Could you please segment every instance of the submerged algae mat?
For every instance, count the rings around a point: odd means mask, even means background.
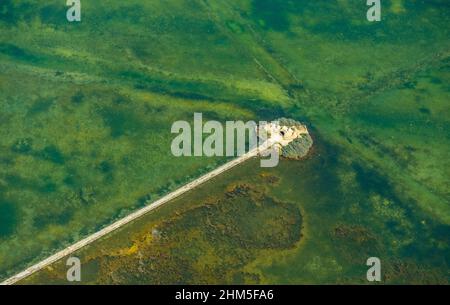
[[[219,185],[209,184],[190,201],[181,200],[149,215],[148,231],[130,226],[131,241],[117,233],[106,240],[130,256],[126,261],[132,271],[144,233],[162,226],[173,235],[159,237],[171,245],[175,264],[187,273],[170,278],[153,272],[135,280],[142,282],[192,281],[192,274],[202,274],[204,266],[195,264],[188,247],[177,247],[175,241],[185,242],[180,227],[191,221],[200,225],[188,230],[203,243],[193,245],[210,252],[213,238],[222,238],[231,249],[243,236],[208,235],[202,205],[211,204],[206,197],[233,205],[224,195],[224,189],[242,184],[263,195],[271,203],[300,209],[302,230],[290,225],[289,231],[276,231],[284,237],[302,234],[298,242],[294,238],[264,249],[247,249],[239,244],[243,262],[218,258],[211,251],[212,264],[234,267],[203,282],[321,283],[364,282],[367,256],[380,256],[386,283],[448,283],[450,231],[449,162],[447,154],[450,143],[449,108],[450,56],[450,7],[447,0],[419,1],[383,0],[382,22],[369,24],[365,18],[367,7],[363,1],[294,1],[272,0],[202,1],[110,1],[86,3],[83,23],[69,26],[59,0],[39,4],[7,0],[0,3],[0,82],[1,90],[0,133],[0,277],[6,276],[117,218],[176,187],[223,160],[169,158],[170,124],[177,119],[190,119],[194,111],[203,112],[207,119],[271,119],[283,116],[306,122],[332,148],[306,162],[283,162],[269,173],[281,182],[267,185],[256,166],[238,168]],[[134,282],[122,275],[115,277],[120,270],[121,260],[115,253],[103,270],[100,265],[109,252],[94,244],[87,273],[89,282]],[[159,269],[157,252],[148,252],[152,259],[144,265]],[[265,215],[250,209],[263,224],[268,223]],[[48,277],[62,280],[64,274],[56,272]],[[242,207],[259,204],[256,197]],[[183,207],[199,208],[188,213]],[[275,210],[284,218],[283,209]]]
[[[382,22],[369,23],[364,18],[366,5],[360,1],[299,1],[264,0],[260,1],[211,2],[211,6],[223,23],[234,18],[233,28],[238,41],[249,48],[269,70],[271,74],[296,102],[296,106],[289,109],[289,116],[298,119],[305,118],[309,124],[318,130],[326,140],[346,150],[346,153],[357,158],[361,157],[385,174],[398,191],[405,192],[411,201],[445,225],[450,225],[450,166],[447,154],[450,141],[449,101],[450,97],[450,16],[450,6],[448,1],[383,1]]]
[[[283,160],[276,169],[260,169],[258,160],[252,160],[201,186],[196,190],[170,203],[174,209],[167,206],[128,225],[111,235],[73,254],[82,260],[82,284],[108,283],[113,284],[186,283],[190,284],[223,283],[366,283],[366,259],[371,256],[381,257],[384,283],[448,283],[447,267],[448,252],[448,228],[442,227],[424,213],[411,213],[411,206],[394,192],[386,177],[341,153],[336,147],[316,143],[315,151],[306,160],[296,161]],[[21,284],[67,284],[65,259],[24,280]]]
[[[205,120],[248,120],[257,116],[249,104],[258,104],[259,114],[270,106],[279,107],[278,102],[288,100],[280,88],[267,80],[254,61],[231,42],[229,36],[208,17],[208,12],[194,2],[154,1],[144,4],[140,1],[104,1],[96,3],[83,3],[83,22],[71,24],[65,19],[65,3],[58,0],[44,2],[7,0],[0,3],[0,280],[5,278],[80,239],[217,166],[224,158],[192,158],[188,160],[174,157],[170,151],[172,123],[178,120],[192,121],[194,112],[202,112]]]

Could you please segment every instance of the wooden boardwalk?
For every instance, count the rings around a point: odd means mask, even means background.
[[[202,176],[172,192],[168,194],[147,206],[136,211],[93,234],[83,239],[60,251],[38,263],[15,275],[1,283],[0,285],[12,285],[38,271],[52,264],[99,239],[125,225],[141,217],[151,211],[174,199],[213,178],[253,157],[255,157],[261,152],[270,148],[274,144],[267,141],[259,146]]]

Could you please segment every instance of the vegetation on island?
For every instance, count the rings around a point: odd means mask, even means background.
[[[306,156],[310,150],[313,145],[313,140],[310,134],[308,133],[306,134],[302,134],[286,146],[282,147],[281,152],[282,157],[290,159],[300,159]],[[281,126],[297,127],[302,127],[304,124],[292,119],[285,118],[281,118],[277,120]]]

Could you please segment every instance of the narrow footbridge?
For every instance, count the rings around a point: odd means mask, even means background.
[[[75,243],[34,265],[4,281],[0,285],[11,285],[54,263],[99,239],[125,225],[141,217],[151,211],[174,199],[213,178],[253,157],[255,157],[260,153],[269,149],[276,143],[268,139],[257,147],[217,168],[206,174],[183,186],[148,205],[111,224],[91,235]]]

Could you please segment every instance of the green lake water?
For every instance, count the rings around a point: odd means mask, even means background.
[[[171,124],[178,120],[192,121],[194,112],[202,112],[205,120],[270,120],[283,116],[306,122],[316,140],[313,150],[307,160],[285,161],[265,174],[253,160],[169,205],[119,233],[96,244],[81,254],[90,269],[89,283],[142,283],[364,283],[367,256],[378,256],[383,260],[386,283],[448,283],[450,208],[448,147],[450,143],[449,98],[450,5],[447,0],[421,1],[383,0],[381,22],[370,23],[366,19],[367,7],[363,1],[287,1],[275,0],[189,1],[177,0],[84,2],[82,23],[68,23],[65,18],[66,7],[58,0],[42,2],[5,0],[0,3],[0,274],[1,280],[122,217],[225,162],[224,158],[175,158],[170,154]],[[138,270],[139,260],[130,248],[134,244],[146,254],[153,267],[130,279],[119,270]],[[36,282],[63,280],[63,268],[36,275]],[[145,233],[155,225],[166,232],[164,241],[145,241]],[[230,216],[236,213],[253,216],[254,223],[246,223]],[[102,247],[121,252],[104,258]],[[276,234],[257,228],[274,226]],[[257,242],[248,248],[244,244],[253,237]],[[238,184],[237,195],[228,195]],[[228,222],[233,231],[223,229]],[[209,275],[208,268],[218,272]]]

